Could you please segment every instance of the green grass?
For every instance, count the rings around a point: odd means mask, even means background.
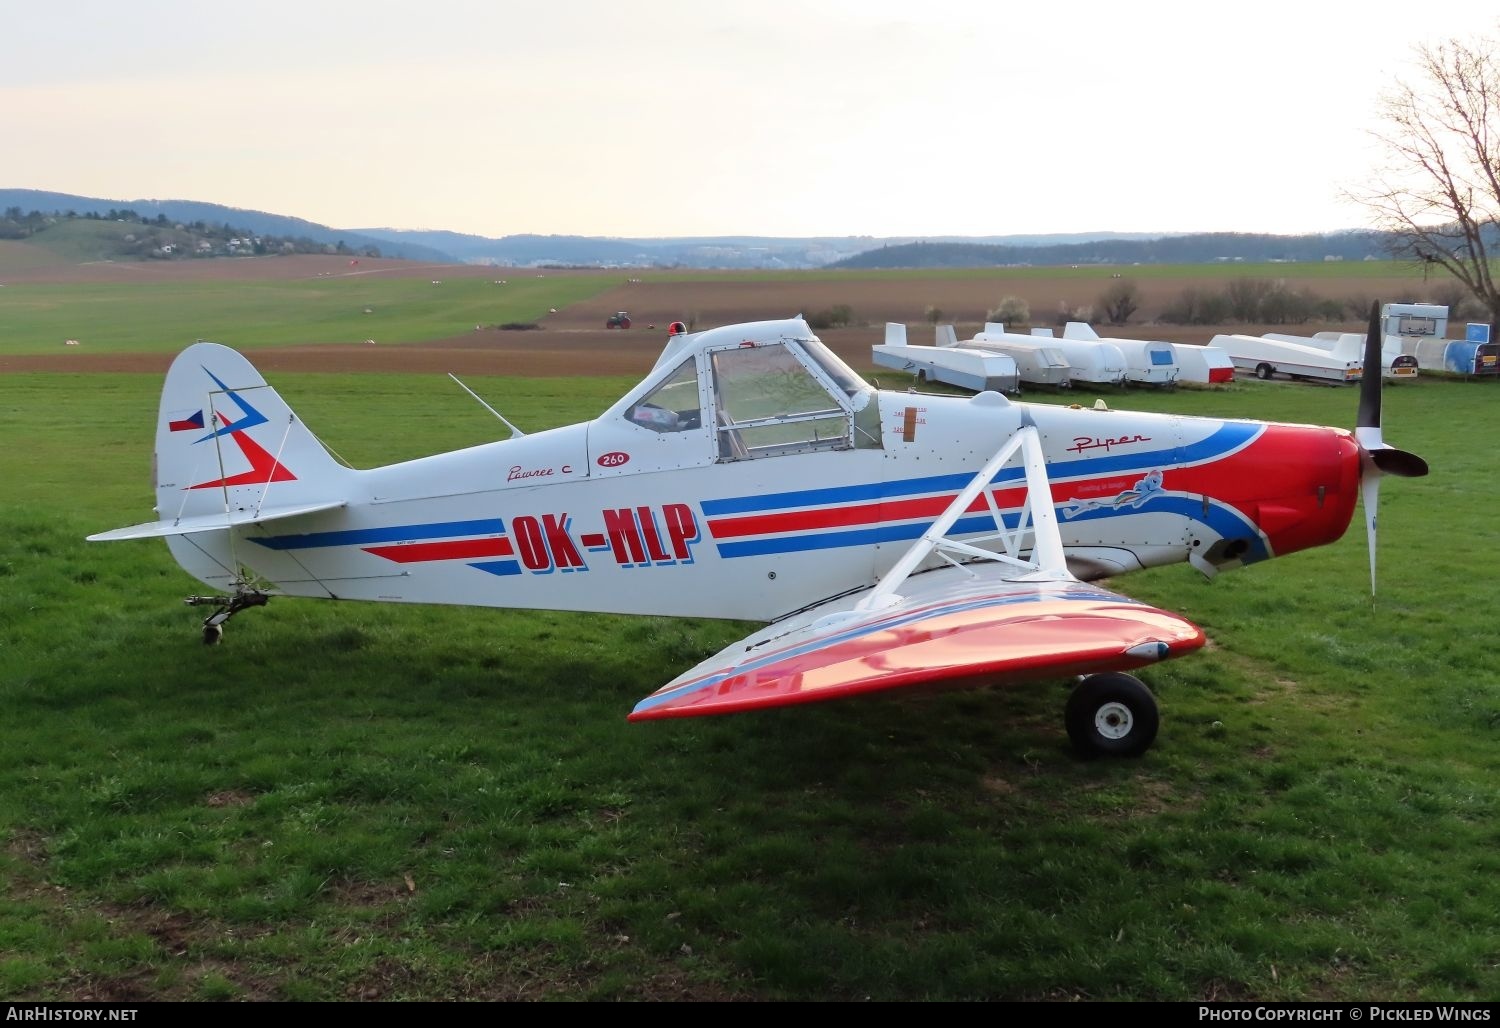
[[[84,533],[150,517],[146,468],[159,383],[154,377],[7,375],[0,390],[0,997],[204,999],[493,998],[1491,998],[1500,992],[1500,679],[1487,560],[1496,547],[1492,386],[1426,379],[1388,391],[1387,437],[1432,461],[1433,477],[1384,489],[1381,600],[1371,609],[1361,537],[1205,581],[1183,566],[1119,580],[1125,592],[1181,610],[1208,628],[1214,647],[1149,674],[1165,712],[1158,745],[1141,761],[1082,763],[1071,757],[1059,721],[1066,684],[810,707],[753,716],[630,726],[622,718],[636,699],[741,633],[743,626],[704,621],[282,601],[234,620],[223,647],[203,648],[182,596],[194,590],[159,543],[84,544]],[[272,380],[316,431],[357,464],[384,462],[493,437],[489,417],[445,382],[426,377],[281,375]],[[1257,383],[1216,391],[1112,395],[1111,405],[1348,424],[1353,391]],[[528,430],[592,416],[620,394],[619,380],[470,382]]]
[[[0,240],[0,274],[43,267],[55,267],[110,258],[120,252],[124,241],[123,237],[139,227],[103,221],[82,220],[54,225],[26,240]]]
[[[434,286],[429,279],[394,279],[356,275],[297,281],[247,280],[236,281],[97,284],[11,284],[0,291],[0,355],[58,352],[64,339],[78,339],[87,352],[173,352],[200,338],[238,347],[359,342],[373,337],[379,344],[411,342],[460,335],[482,325],[537,321],[552,307],[560,308],[604,291],[619,283],[612,277],[499,273],[503,286],[488,278],[449,278]]]

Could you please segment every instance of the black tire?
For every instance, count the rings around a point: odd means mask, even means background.
[[[927,380],[927,376],[925,370],[918,370],[915,377],[917,384],[925,384]]]
[[[1080,755],[1090,759],[1100,756],[1134,757],[1143,754],[1153,743],[1159,729],[1159,714],[1156,700],[1148,688],[1136,677],[1120,672],[1105,672],[1086,677],[1075,689],[1068,701],[1065,712],[1065,723],[1069,738]]]
[[[1274,368],[1269,364],[1263,363],[1258,365],[1255,371],[1256,377],[1264,381],[1271,379],[1274,373]]]
[[[223,630],[222,624],[208,624],[203,627],[202,638],[205,645],[211,646],[219,644],[222,640]]]

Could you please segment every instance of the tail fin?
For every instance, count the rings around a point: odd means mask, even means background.
[[[170,366],[162,395],[157,428],[154,469],[158,521],[91,537],[109,539],[187,534],[288,517],[344,505],[351,470],[337,463],[256,369],[240,353],[215,343],[198,343],[184,350]]]

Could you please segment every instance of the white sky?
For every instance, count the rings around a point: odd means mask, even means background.
[[[1407,66],[1413,43],[1492,32],[1498,21],[1492,0],[1175,2],[1008,3],[1003,0],[400,0],[265,0],[233,5],[193,0],[0,0],[0,184],[118,198],[189,198],[303,217],[338,227],[444,228],[493,236],[521,232],[656,236],[704,234],[984,234],[1087,231],[1313,231],[1365,225],[1366,214],[1338,198],[1375,163],[1368,137],[1379,91]]]

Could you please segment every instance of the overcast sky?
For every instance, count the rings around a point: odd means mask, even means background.
[[[1365,225],[1365,213],[1338,198],[1375,163],[1368,136],[1379,92],[1409,65],[1412,43],[1483,34],[1498,23],[1491,0],[1183,2],[1021,4],[974,0],[479,0],[268,0],[232,5],[189,0],[75,0],[46,4],[0,0],[0,184],[116,198],[189,198],[298,216],[338,227],[441,228],[490,235],[524,232],[654,236],[704,234],[984,234],[1092,231],[1316,231]]]

